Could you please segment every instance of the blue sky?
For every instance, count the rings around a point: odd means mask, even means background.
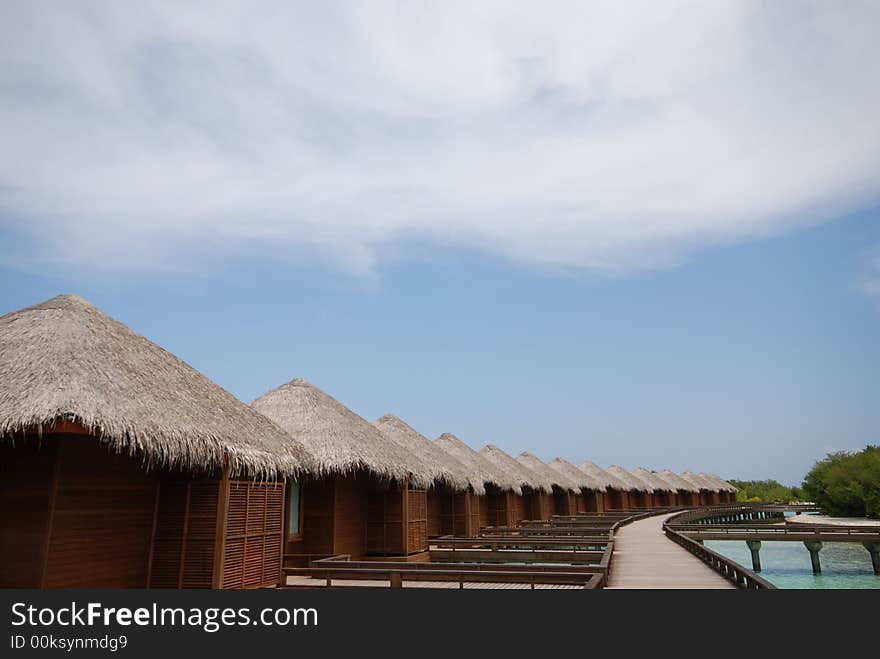
[[[491,442],[509,451],[635,467],[710,470],[729,477],[775,477],[793,484],[824,452],[878,442],[880,358],[880,48],[873,34],[880,12],[874,3],[793,3],[669,3],[663,11],[608,3],[560,3],[554,13],[504,5],[340,3],[327,7],[287,2],[248,12],[234,3],[182,8],[172,3],[7,3],[0,10],[0,143],[0,313],[65,292],[77,292],[199,369],[245,401],[293,377],[306,377],[369,419],[393,411],[429,437],[451,430],[476,447]]]

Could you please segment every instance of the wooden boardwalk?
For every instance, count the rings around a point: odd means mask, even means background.
[[[657,589],[735,589],[734,585],[686,550],[665,537],[662,528],[663,522],[674,513],[645,518],[621,527],[615,534],[613,563],[608,588]]]
[[[369,580],[343,579],[339,578],[332,581],[333,588],[390,588],[390,583],[386,580]],[[489,590],[511,589],[520,590],[527,590],[532,588],[530,584],[516,583],[464,582],[464,589]],[[286,587],[291,588],[326,588],[326,583],[325,579],[314,578],[307,576],[297,576],[291,575],[286,577]],[[403,588],[444,589],[459,589],[459,584],[455,582],[443,581],[423,581],[405,580],[401,583]],[[583,585],[563,584],[535,584],[534,590],[583,590]]]

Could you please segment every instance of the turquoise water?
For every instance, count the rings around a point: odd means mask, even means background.
[[[800,541],[763,541],[760,553],[762,568],[760,575],[778,587],[786,589],[880,589],[880,576],[873,574],[870,556],[867,550],[859,543],[825,543],[819,555],[822,569],[822,575],[812,575],[809,553]],[[706,541],[704,545],[751,569],[751,556],[745,541]]]

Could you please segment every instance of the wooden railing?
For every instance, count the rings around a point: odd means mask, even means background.
[[[679,525],[678,522],[683,519],[695,519],[694,514],[700,511],[690,510],[671,517],[664,523],[663,528],[664,532],[668,538],[699,558],[722,576],[730,581],[740,588],[755,589],[776,589],[772,583],[736,562],[708,548],[676,529]],[[704,510],[708,516],[712,514],[713,510],[721,507],[712,506]],[[729,509],[731,506],[723,506]]]
[[[304,576],[324,580],[328,587],[341,580],[371,580],[388,583],[390,588],[401,588],[405,581],[430,581],[458,583],[460,590],[469,584],[492,583],[526,584],[534,589],[543,585],[575,585],[589,590],[605,587],[613,566],[615,531],[624,524],[664,511],[618,511],[601,517],[602,524],[597,524],[596,515],[583,525],[578,524],[578,515],[536,522],[525,522],[513,528],[503,527],[511,535],[500,535],[501,528],[487,529],[486,535],[477,538],[445,536],[432,541],[431,558],[443,559],[435,562],[379,561],[352,561],[350,556],[342,555],[311,560],[308,567],[287,567],[284,574]],[[475,556],[485,562],[452,562],[459,558],[465,560]],[[563,558],[578,564],[548,564]],[[498,563],[498,558],[517,561],[525,564]],[[535,557],[544,558],[548,563],[535,564]]]

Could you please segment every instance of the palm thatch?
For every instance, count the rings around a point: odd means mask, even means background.
[[[434,440],[435,444],[450,454],[471,470],[470,479],[489,484],[493,484],[501,490],[510,490],[517,494],[522,494],[521,486],[517,478],[505,470],[498,467],[454,435],[450,433],[445,433]]]
[[[699,472],[698,476],[711,483],[712,483],[719,492],[736,492],[737,488],[722,479],[716,475],[711,473]]]
[[[531,470],[521,463],[517,461],[495,445],[487,445],[479,451],[483,456],[498,468],[505,470],[514,477],[519,485],[534,490],[552,493],[552,482],[548,482],[545,478]]]
[[[414,485],[426,488],[433,483],[432,470],[415,455],[387,438],[374,426],[328,394],[303,379],[296,379],[264,394],[251,404],[253,408],[273,421],[303,444],[315,456],[316,462],[313,472],[319,475],[344,475],[360,470],[366,470],[381,478],[402,481],[409,477]]]
[[[715,491],[716,487],[713,483],[695,473],[685,469],[680,475],[682,478],[692,484],[698,491],[701,490]]]
[[[561,458],[556,458],[547,465],[579,485],[578,486],[583,489],[605,492],[606,488],[603,482],[581,470],[566,460]]]
[[[545,463],[531,453],[526,451],[517,456],[516,460],[543,478],[559,488],[563,490],[568,490],[575,493],[580,492],[580,486],[577,481],[556,470],[552,469]]]
[[[466,490],[471,487],[476,494],[481,495],[485,493],[484,484],[480,479],[471,479],[472,474],[468,468],[449,453],[443,450],[396,416],[391,414],[386,414],[377,420],[374,424],[386,437],[419,457],[429,469],[435,482],[441,482],[456,490]]]
[[[676,488],[672,486],[657,474],[642,467],[638,467],[632,472],[632,474],[650,485],[654,491],[669,491],[674,492]]]
[[[613,474],[603,469],[591,461],[586,461],[577,466],[580,470],[603,483],[605,487],[622,491],[629,490],[629,485]]]
[[[302,444],[178,358],[75,295],[61,295],[43,303],[0,316],[0,441],[11,442],[16,434],[39,433],[61,421],[73,421],[85,427],[113,451],[138,456],[146,468],[180,468],[188,471],[222,467],[227,459],[232,474],[268,477],[295,473],[312,467],[311,456]]]
[[[646,492],[650,493],[654,491],[652,487],[628,471],[617,465],[612,465],[605,470],[628,484],[628,490]]]
[[[692,483],[684,479],[676,473],[667,469],[665,469],[656,474],[661,478],[672,486],[676,490],[688,492],[699,492],[699,488]]]

